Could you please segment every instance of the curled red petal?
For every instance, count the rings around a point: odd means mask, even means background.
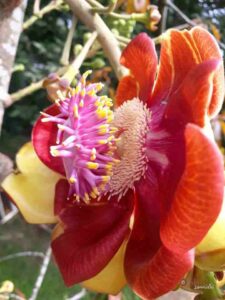
[[[137,187],[137,199],[135,207],[134,224],[125,254],[125,272],[128,282],[134,291],[143,299],[154,299],[175,288],[193,265],[193,252],[183,254],[180,256],[171,252],[162,246],[159,234],[160,220],[160,196],[159,187],[153,180],[149,181],[146,177],[146,179],[142,179],[141,183]]]
[[[137,97],[139,92],[139,88],[137,83],[135,79],[131,76],[126,76],[121,79],[117,88],[116,95],[116,103],[118,106],[122,104],[124,101],[131,100],[136,97]]]
[[[221,62],[220,66],[217,70],[214,77],[213,82],[213,93],[208,111],[208,114],[212,117],[216,115],[220,110],[223,103],[224,97],[224,68],[222,62],[222,53],[214,37],[210,34],[204,29],[200,27],[194,27],[190,32],[192,39],[197,46],[199,54],[202,62],[203,61],[214,58],[220,60]]]
[[[143,299],[152,300],[176,288],[180,283],[188,271],[192,269],[194,262],[194,251],[189,251],[181,255],[177,255],[171,252],[162,246],[151,260],[142,265],[126,264],[126,275],[129,283],[137,294]]]
[[[215,115],[220,109],[223,101],[224,89],[224,78],[221,53],[219,49],[216,41],[210,33],[200,27],[196,27],[190,31],[184,31],[180,32],[173,29],[168,31],[164,36],[161,49],[159,70],[154,89],[153,94],[150,100],[151,105],[157,102],[168,100],[169,96],[173,94],[179,87],[182,83],[188,72],[197,65],[208,60],[217,59],[222,62],[220,66],[216,71],[213,81],[213,89],[207,114],[211,116]]]
[[[208,60],[203,63],[199,64],[193,68],[191,70],[187,75],[180,86],[177,91],[173,93],[170,99],[165,115],[168,118],[175,119],[181,123],[194,123],[199,126],[204,127],[206,122],[206,118],[208,118],[208,111],[212,95],[213,89],[213,82],[215,74],[222,61],[215,59],[211,59],[213,60]]]
[[[195,51],[185,35],[185,31],[181,32],[173,29],[167,32],[164,36],[161,47],[160,59],[159,70],[156,82],[151,101],[153,103],[158,101],[167,100],[170,94],[177,89],[182,82],[188,72],[198,63],[198,59],[195,54]]]
[[[62,160],[60,157],[53,157],[50,153],[50,146],[56,144],[56,137],[58,129],[56,124],[52,122],[42,122],[43,116],[40,116],[36,122],[33,129],[32,134],[32,140],[34,148],[38,156],[43,163],[48,167],[54,171],[55,171],[65,176],[65,172]],[[45,110],[43,111],[46,113],[53,116],[58,114],[59,112],[57,105],[53,104]]]
[[[103,205],[74,205],[64,210],[60,216],[65,228],[63,233],[52,242],[53,254],[61,272],[66,285],[70,286],[74,284],[88,279],[94,276],[102,270],[113,257],[129,232],[129,222],[132,211],[133,197],[133,192],[129,192],[120,202],[111,200],[107,203]]]
[[[155,49],[154,42],[149,38],[147,34],[141,33],[131,41],[128,45],[124,50],[121,57],[121,64],[128,68],[136,81],[138,85],[139,97],[141,100],[146,101],[150,96],[154,83],[157,65],[157,57]]]
[[[208,139],[199,127],[192,124],[188,124],[185,129],[186,151],[186,164],[185,169],[177,188],[171,208],[167,216],[162,223],[160,233],[161,239],[164,245],[169,249],[177,253],[184,253],[198,244],[202,239],[215,221],[220,211],[223,199],[224,187],[223,160],[218,148],[215,143]]]

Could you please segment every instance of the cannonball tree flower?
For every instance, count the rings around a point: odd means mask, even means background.
[[[153,41],[145,34],[139,34],[124,50],[120,62],[130,70],[130,75],[123,78],[118,86],[116,107],[113,114],[110,99],[96,94],[100,88],[99,84],[86,84],[86,73],[81,79],[76,89],[69,90],[66,98],[62,97],[46,110],[35,124],[32,139],[35,150],[40,160],[36,171],[32,169],[30,161],[25,157],[26,169],[21,160],[21,174],[8,177],[3,184],[4,188],[18,205],[27,220],[39,223],[47,216],[50,222],[58,221],[52,236],[52,247],[55,258],[67,286],[82,282],[85,286],[100,292],[117,293],[127,282],[142,299],[153,299],[177,287],[184,276],[193,268],[195,249],[218,217],[223,201],[224,178],[223,171],[223,159],[213,139],[209,121],[221,108],[224,92],[224,80],[222,60],[220,51],[213,37],[204,29],[196,27],[189,31],[170,30],[163,36],[159,67],[157,73],[157,57]],[[51,190],[41,197],[41,209],[38,198],[33,204],[32,195],[20,188],[21,176],[26,176],[28,181],[36,176],[37,192],[44,192],[47,183],[56,188],[54,194]],[[30,144],[25,148],[34,158],[35,154]],[[44,168],[50,169],[48,175],[41,178]]]

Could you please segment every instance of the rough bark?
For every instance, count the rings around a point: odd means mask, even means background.
[[[8,90],[11,76],[12,69],[15,58],[18,42],[21,33],[25,9],[27,4],[27,0],[23,0],[19,6],[15,8],[9,16],[5,18],[0,20],[0,133],[2,125],[4,112],[4,107],[7,106],[7,102],[10,102],[10,98],[8,94]]]

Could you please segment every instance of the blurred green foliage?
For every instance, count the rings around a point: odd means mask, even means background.
[[[60,66],[60,59],[68,30],[71,24],[71,14],[66,10],[61,11],[54,11],[40,19],[32,26],[25,31],[21,36],[16,58],[15,65],[20,65],[24,66],[24,71],[18,71],[13,73],[10,88],[11,93],[29,85],[31,83],[39,80],[50,73],[55,72]],[[0,145],[0,151],[8,154],[13,157],[20,146],[27,140],[29,140],[32,126],[40,111],[49,104],[44,91],[41,90],[25,98],[12,106],[6,110],[4,121],[3,132]],[[224,39],[225,34],[225,10],[223,7],[223,1],[214,1],[200,0],[198,1],[180,0],[173,1],[185,14],[191,18],[201,17],[207,22],[211,22],[218,27]],[[129,21],[108,18],[104,18],[109,27],[114,31],[125,37],[131,37],[141,31],[147,31],[142,24]],[[89,68],[100,68],[108,64],[107,60],[104,56],[102,51],[99,51],[95,57],[86,61],[83,66],[82,71]],[[87,31],[84,25],[78,22],[73,42],[74,45],[80,44],[84,44],[84,35]],[[175,12],[170,10],[168,16],[167,27],[170,27],[185,23]],[[28,7],[26,13],[25,19],[27,19],[32,15],[33,1],[28,1]],[[44,0],[40,3],[44,6],[50,2],[49,0]],[[151,1],[152,4],[160,4],[160,1]],[[106,5],[108,1],[99,1]],[[150,33],[151,37],[156,34]]]

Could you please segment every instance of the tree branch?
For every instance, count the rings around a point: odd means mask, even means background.
[[[118,78],[119,79],[126,74],[125,68],[120,65],[119,61],[121,53],[118,42],[111,31],[106,25],[102,19],[98,14],[93,14],[91,11],[91,6],[84,0],[64,0],[70,7],[73,12],[77,18],[81,20],[91,31],[96,31],[98,35],[98,39],[104,51],[106,56],[109,60]]]
[[[22,24],[24,15],[24,11],[28,0],[23,0],[20,6],[17,7],[7,19],[0,20],[0,75],[1,73],[0,80],[0,133],[3,119],[4,111],[5,104],[9,101],[8,90],[13,65],[15,57],[19,38],[22,28]]]

